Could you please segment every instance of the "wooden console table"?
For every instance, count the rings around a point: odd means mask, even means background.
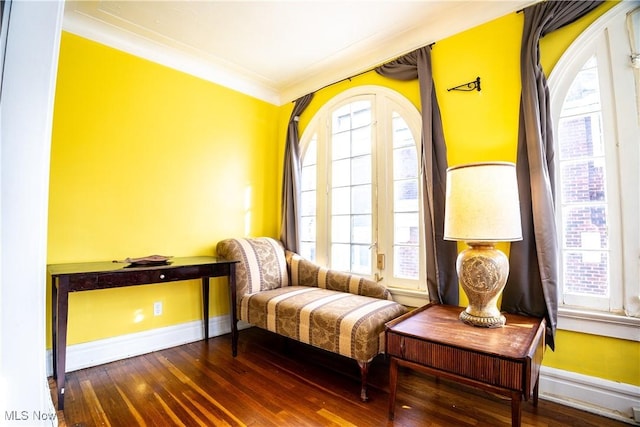
[[[214,257],[187,257],[185,258],[173,258],[169,264],[131,267],[127,264],[111,262],[76,263],[64,264],[53,264],[48,266],[48,271],[52,281],[52,311],[53,374],[57,386],[58,410],[64,410],[65,373],[68,313],[68,296],[70,292],[86,291],[166,282],[202,279],[202,298],[204,337],[208,340],[209,332],[209,277],[228,276],[230,285],[235,283],[235,261],[220,260]]]
[[[391,356],[390,375],[389,420],[394,419],[398,365],[407,367],[505,396],[511,397],[512,426],[521,426],[521,399],[527,400],[533,394],[533,404],[537,406],[539,373],[545,348],[545,321],[542,319],[506,314],[507,323],[504,327],[491,329],[469,326],[459,320],[459,314],[465,308],[430,303],[386,324],[386,353]]]

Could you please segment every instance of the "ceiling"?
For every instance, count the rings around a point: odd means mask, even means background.
[[[446,0],[349,0],[290,0],[268,1],[226,0],[196,1],[82,1],[66,1],[63,25],[64,30],[220,84],[278,105],[288,102],[314,90],[366,70],[423,46],[530,5],[536,0]]]

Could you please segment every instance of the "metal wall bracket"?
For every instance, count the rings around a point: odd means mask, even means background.
[[[481,90],[480,81],[480,77],[477,77],[476,80],[466,83],[460,85],[452,88],[447,89],[447,91],[471,91],[475,90],[479,91]]]

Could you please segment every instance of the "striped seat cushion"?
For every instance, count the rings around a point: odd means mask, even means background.
[[[369,297],[315,287],[301,286],[289,286],[245,295],[241,298],[239,314],[240,319],[257,326],[305,343],[361,361],[370,361],[378,354],[384,352],[384,331],[385,323],[405,313],[406,309],[401,305],[390,300]]]

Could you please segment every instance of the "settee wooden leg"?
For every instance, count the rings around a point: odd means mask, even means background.
[[[237,355],[238,340],[238,336],[237,321],[235,322],[232,321],[231,327],[232,355],[234,357],[238,356]]]
[[[358,361],[358,364],[360,368],[361,378],[361,389],[360,396],[362,401],[364,402],[368,401],[367,388],[367,379],[370,362],[366,362]]]

